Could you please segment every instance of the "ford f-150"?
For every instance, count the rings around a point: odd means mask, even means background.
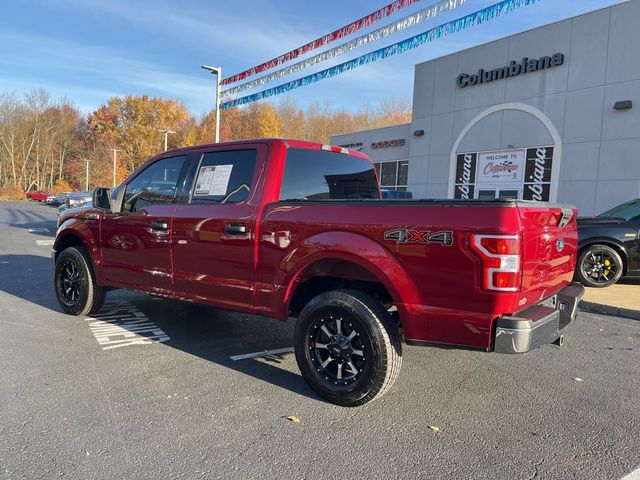
[[[296,359],[305,380],[321,396],[342,406],[362,405],[386,392],[400,373],[403,343],[465,348],[502,353],[523,353],[541,345],[562,342],[564,329],[575,317],[583,286],[571,283],[577,256],[576,209],[566,206],[510,200],[382,200],[375,169],[366,155],[349,149],[296,140],[265,139],[207,145],[171,150],[149,160],[115,190],[96,189],[92,208],[62,212],[53,251],[56,295],[64,312],[84,316],[100,309],[108,289],[122,288],[285,320],[297,316],[294,339]]]

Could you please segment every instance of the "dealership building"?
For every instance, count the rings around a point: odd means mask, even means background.
[[[373,159],[379,171],[382,187],[411,191],[414,198],[514,198],[575,204],[583,215],[597,214],[617,204],[640,196],[640,41],[637,36],[640,23],[640,0],[630,0],[607,8],[535,29],[416,65],[413,98],[413,118],[411,123],[332,137],[332,143],[363,151]]]

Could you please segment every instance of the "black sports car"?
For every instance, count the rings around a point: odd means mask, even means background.
[[[579,255],[576,270],[576,276],[585,286],[596,287],[606,287],[615,283],[623,276],[640,276],[640,199],[636,199],[615,207],[595,217],[588,217],[578,218],[579,244]]]

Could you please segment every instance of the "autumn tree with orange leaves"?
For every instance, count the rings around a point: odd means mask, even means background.
[[[196,119],[180,101],[145,96],[112,97],[103,105],[85,117],[67,100],[56,102],[44,90],[36,90],[21,98],[11,94],[0,94],[0,196],[24,198],[24,192],[34,188],[55,191],[72,188],[83,189],[86,181],[86,161],[90,168],[89,187],[113,185],[113,149],[117,149],[116,183],[120,183],[141,164],[164,149],[164,138],[161,129],[173,130],[177,133],[168,137],[169,148],[214,142],[215,110]],[[304,109],[285,96],[276,103],[260,102],[221,111],[220,141],[273,137],[296,138],[327,143],[332,135],[409,122],[411,118],[410,103],[397,100],[385,100],[376,106],[365,106],[355,113],[342,109],[337,109],[329,102],[315,102]]]

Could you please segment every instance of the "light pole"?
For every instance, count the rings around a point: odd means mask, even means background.
[[[163,129],[159,130],[158,131],[164,134],[164,151],[167,151],[168,147],[168,135],[170,134],[174,134],[177,132],[170,130],[161,130]]]
[[[85,187],[85,191],[89,191],[89,165],[90,161],[87,159],[86,161],[85,159],[86,167],[86,178]]]
[[[216,75],[216,95],[215,99],[216,111],[216,124],[215,139],[215,143],[219,143],[220,119],[220,84],[222,73],[221,67],[216,67],[204,65],[201,68],[205,69]]]
[[[112,148],[108,150],[114,151],[113,152],[113,188],[117,187],[116,186],[117,178],[117,152],[121,150],[113,148]]]

